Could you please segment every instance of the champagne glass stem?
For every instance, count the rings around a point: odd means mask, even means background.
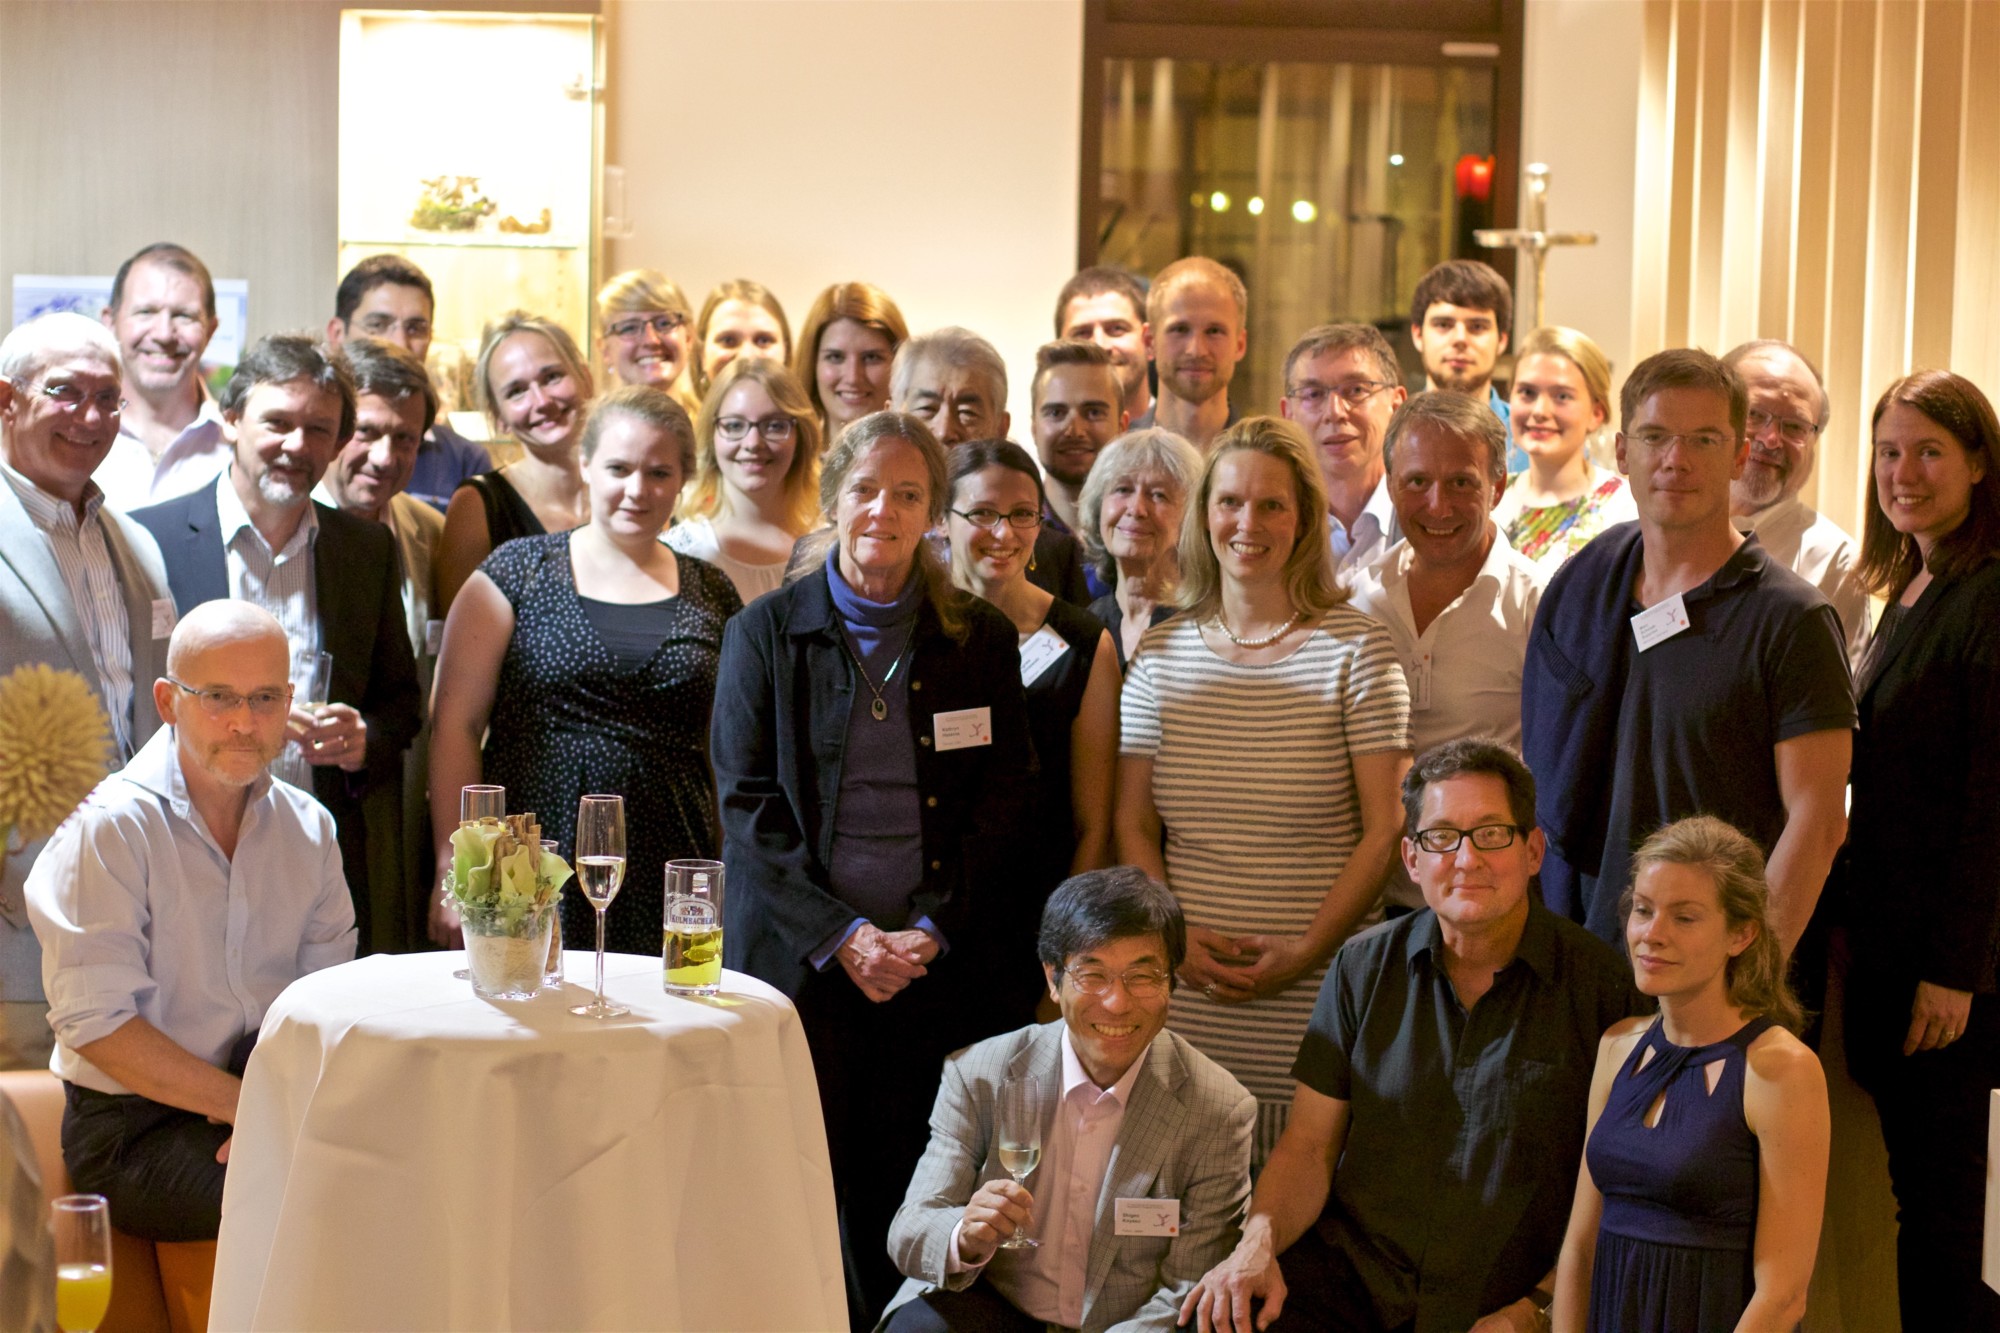
[[[600,905],[595,907],[596,925],[596,1003],[601,1010],[605,1005],[604,981],[606,916],[606,906]]]

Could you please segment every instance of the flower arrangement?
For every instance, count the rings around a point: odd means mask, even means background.
[[[30,840],[48,836],[81,802],[109,770],[112,744],[109,720],[96,695],[77,673],[30,663],[0,679],[0,835]]]
[[[540,827],[531,813],[466,822],[450,836],[454,856],[446,884],[464,920],[487,926],[493,933],[514,934],[533,929],[532,922],[556,902],[572,871],[561,857],[540,848]]]
[[[463,176],[439,176],[421,181],[424,187],[409,221],[411,227],[424,231],[466,232],[474,229],[481,218],[495,211],[495,203],[479,192],[479,178]]]

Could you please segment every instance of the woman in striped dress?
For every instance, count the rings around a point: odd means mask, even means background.
[[[1146,632],[1123,685],[1116,827],[1118,857],[1167,881],[1187,916],[1189,946],[1169,1024],[1236,1076],[1259,1100],[1258,1161],[1278,1137],[1292,1093],[1291,1069],[1327,964],[1340,943],[1374,911],[1401,832],[1400,781],[1411,760],[1408,692],[1385,629],[1347,603],[1332,570],[1321,476],[1304,434],[1290,422],[1263,417],[1245,419],[1219,436],[1185,512],[1180,543],[1184,611]]]

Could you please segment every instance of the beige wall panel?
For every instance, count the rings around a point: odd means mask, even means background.
[[[1963,0],[1927,0],[1923,10],[1921,66],[1915,152],[1914,213],[1911,246],[1909,365],[1916,368],[1950,365],[1961,154],[1966,6]]]
[[[1671,157],[1671,175],[1666,200],[1668,223],[1665,274],[1667,285],[1661,346],[1684,346],[1690,338],[1691,295],[1694,289],[1693,250],[1701,190],[1699,140],[1702,81],[1702,6],[1694,0],[1681,0],[1675,6],[1674,57],[1668,73],[1673,82]]]
[[[1722,298],[1732,196],[1730,189],[1732,71],[1735,1],[1713,0],[1699,5],[1695,19],[1698,36],[1698,109],[1694,122],[1694,173],[1690,200],[1693,212],[1687,270],[1690,292],[1684,341],[1713,349],[1722,320]]]
[[[1758,177],[1751,186],[1759,193],[1761,213],[1761,259],[1754,322],[1755,336],[1785,337],[1792,331],[1795,245],[1797,217],[1798,103],[1802,84],[1799,70],[1800,0],[1771,0],[1762,48]]]
[[[1834,418],[1822,443],[1817,479],[1818,503],[1852,533],[1859,511],[1852,501],[1854,485],[1851,473],[1866,393],[1870,263],[1870,146],[1874,115],[1876,5],[1860,0],[1842,0],[1836,53],[1838,79],[1831,117],[1836,158],[1832,186],[1825,374],[1834,405]]]
[[[1834,169],[1832,117],[1839,85],[1834,61],[1840,18],[1838,6],[1811,0],[1800,8],[1800,61],[1799,132],[1797,136],[1795,254],[1793,274],[1791,340],[1824,368],[1829,348],[1827,301],[1830,278],[1830,254]]]
[[[1631,284],[1632,318],[1631,348],[1634,362],[1667,345],[1666,333],[1671,206],[1674,193],[1673,147],[1676,34],[1676,8],[1672,0],[1647,0],[1643,7],[1635,179],[1634,249]]]
[[[1764,192],[1759,188],[1764,168],[1762,72],[1764,0],[1735,0],[1729,7],[1728,99],[1725,126],[1725,206],[1721,218],[1723,236],[1717,298],[1717,320],[1708,345],[1720,352],[1756,334],[1763,257],[1762,246]]]
[[[1995,149],[2000,134],[2000,4],[1982,0],[1968,6],[1964,39],[1963,96],[1956,258],[1951,368],[1975,380],[1991,396],[2000,394],[2000,152]]]

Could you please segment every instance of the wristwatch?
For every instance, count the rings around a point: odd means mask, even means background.
[[[1537,1315],[1540,1327],[1547,1328],[1551,1326],[1552,1320],[1551,1311],[1554,1299],[1553,1293],[1537,1285],[1527,1296]]]

